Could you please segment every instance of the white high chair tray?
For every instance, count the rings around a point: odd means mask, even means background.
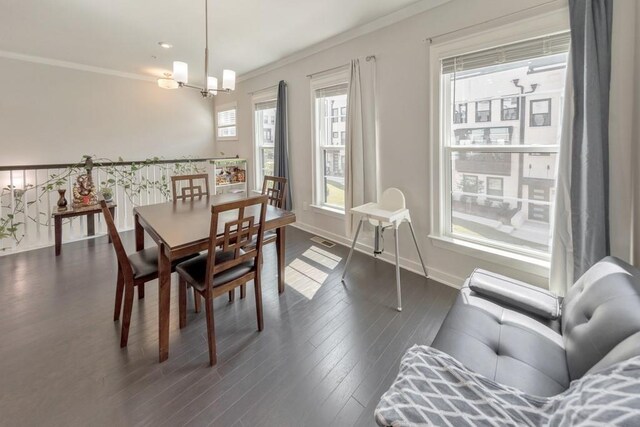
[[[352,208],[349,212],[356,214],[360,214],[366,216],[370,219],[390,223],[395,223],[406,219],[409,215],[409,210],[405,208],[393,211],[382,209],[378,203],[371,202],[366,204]]]

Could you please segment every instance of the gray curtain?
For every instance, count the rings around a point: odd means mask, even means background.
[[[570,22],[572,37],[571,49],[574,92],[574,115],[571,145],[571,219],[574,260],[574,278],[578,279],[592,265],[610,253],[609,234],[609,170],[608,139],[609,95],[611,60],[611,44],[613,0],[569,0]]]
[[[292,204],[291,189],[292,185],[290,177],[288,161],[288,115],[287,108],[288,102],[287,89],[287,85],[285,81],[280,81],[278,87],[276,111],[275,133],[274,152],[274,175],[286,178],[288,183],[285,204],[285,210],[292,210],[293,202]]]

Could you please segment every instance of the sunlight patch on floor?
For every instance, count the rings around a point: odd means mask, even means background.
[[[339,256],[317,247],[313,246],[306,251],[302,255],[307,258],[331,270],[335,269],[339,262],[343,259]]]

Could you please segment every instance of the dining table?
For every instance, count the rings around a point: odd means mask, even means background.
[[[250,196],[245,192],[205,196],[163,203],[135,207],[133,212],[135,224],[135,239],[137,252],[144,249],[145,242],[144,235],[145,231],[158,246],[159,328],[159,362],[168,360],[169,346],[171,283],[171,265],[177,260],[207,250],[209,246],[211,221],[211,206],[244,199]],[[285,264],[285,232],[286,226],[296,221],[296,214],[267,204],[265,231],[275,231],[277,237],[276,245],[278,264],[278,290],[281,294],[285,288],[284,276]],[[220,216],[219,221],[218,235],[223,235],[225,222],[235,220],[234,211],[230,211]],[[249,209],[254,209],[257,217],[260,208],[256,206]]]

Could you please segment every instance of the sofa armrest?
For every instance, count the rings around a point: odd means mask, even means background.
[[[480,269],[475,269],[469,279],[469,288],[477,293],[521,309],[538,316],[548,319],[557,319],[560,315],[560,301],[558,297],[549,291],[540,288],[508,277]]]

